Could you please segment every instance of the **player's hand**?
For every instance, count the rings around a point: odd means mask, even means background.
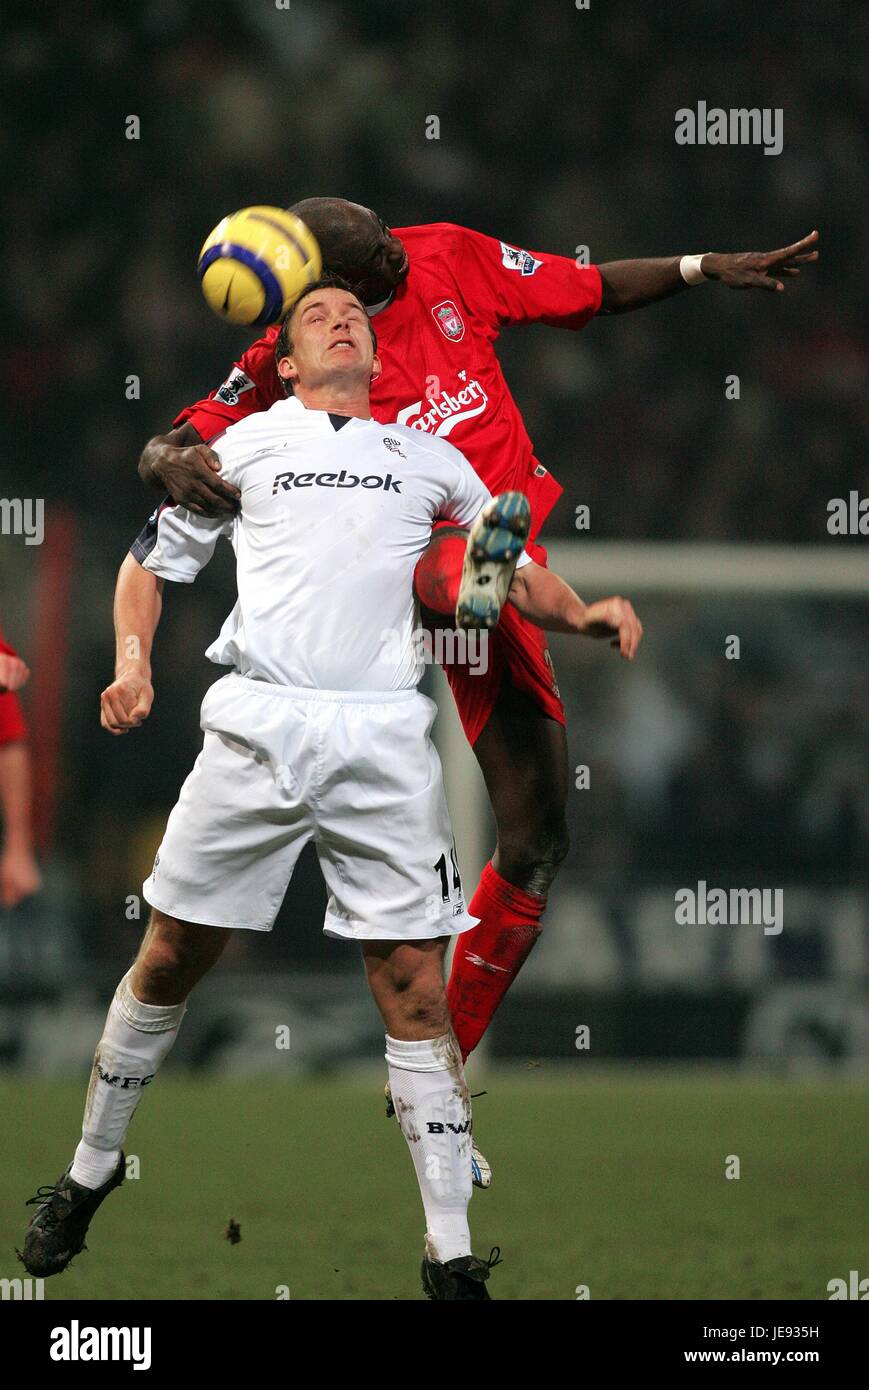
[[[618,648],[624,659],[633,660],[643,635],[643,628],[630,602],[617,595],[588,604],[583,614],[580,630],[584,635],[596,638],[610,638],[612,646]]]
[[[10,691],[15,691],[23,687],[31,675],[25,663],[18,657],[7,653],[0,653],[0,694]]]
[[[0,856],[0,906],[7,909],[16,906],[20,901],[38,891],[41,885],[41,876],[33,854],[27,849],[19,849],[11,846],[5,848]]]
[[[153,687],[149,679],[139,672],[121,673],[101,694],[101,726],[114,735],[120,735],[141,725],[150,713],[154,697]]]
[[[793,277],[799,275],[801,266],[818,260],[819,251],[813,248],[819,239],[819,232],[815,230],[799,241],[787,247],[768,252],[710,253],[703,256],[700,267],[704,275],[735,289],[759,288],[772,291],[781,291],[785,286],[777,276]]]
[[[216,453],[204,443],[186,447],[163,446],[153,460],[153,468],[175,502],[188,508],[197,514],[212,517],[219,517],[236,513],[241,493],[238,489],[220,477],[221,462]]]

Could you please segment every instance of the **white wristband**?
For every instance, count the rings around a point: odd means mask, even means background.
[[[679,267],[682,278],[689,285],[694,286],[705,282],[707,278],[701,270],[701,261],[706,253],[682,256]]]

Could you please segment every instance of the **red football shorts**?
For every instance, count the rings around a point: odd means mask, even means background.
[[[466,736],[472,747],[490,718],[506,674],[515,687],[527,694],[546,715],[564,725],[566,720],[545,632],[522,617],[512,604],[506,603],[503,609],[498,626],[487,634],[488,660],[485,671],[467,662],[443,664]],[[546,550],[535,542],[528,542],[525,550],[537,564],[547,566]]]
[[[0,745],[22,741],[26,736],[27,731],[19,701],[15,693],[9,692],[0,693]],[[0,653],[16,656],[14,649],[0,636]]]
[[[11,743],[22,741],[26,737],[27,731],[20,704],[15,693],[8,692],[0,694],[0,746]]]

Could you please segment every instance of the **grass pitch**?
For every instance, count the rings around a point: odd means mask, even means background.
[[[745,1080],[721,1075],[621,1072],[575,1075],[542,1065],[532,1071],[472,1075],[473,1089],[489,1088],[475,1104],[476,1136],[494,1167],[495,1187],[475,1195],[470,1209],[475,1251],[484,1257],[498,1243],[504,1259],[488,1285],[496,1299],[574,1300],[578,1286],[587,1284],[592,1299],[827,1299],[827,1282],[855,1268],[867,1274],[866,1142],[869,1099],[858,1082]],[[197,1079],[167,1069],[142,1100],[127,1148],[140,1159],[141,1176],[110,1196],[90,1229],[89,1248],[66,1273],[45,1282],[45,1299],[274,1299],[283,1285],[293,1300],[417,1299],[423,1223],[412,1165],[397,1127],[382,1115],[382,1078],[291,1081]],[[22,1202],[63,1170],[77,1141],[85,1084],[7,1079],[0,1083],[0,1278],[24,1274],[14,1255],[29,1214]],[[241,1239],[235,1246],[223,1237],[230,1217],[240,1225]],[[727,1156],[739,1158],[741,1177],[725,1178]]]

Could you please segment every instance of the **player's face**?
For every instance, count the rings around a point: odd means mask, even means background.
[[[387,297],[407,276],[409,268],[408,254],[401,240],[395,236],[380,216],[370,209],[354,204],[348,204],[352,210],[357,265],[341,268],[341,275],[354,285],[359,296],[365,304],[374,304]]]
[[[358,376],[366,382],[379,371],[379,364],[375,356],[369,320],[364,308],[356,297],[341,289],[325,288],[305,297],[292,321],[292,353],[278,365],[283,367],[282,376],[305,387],[317,385],[340,376]]]

